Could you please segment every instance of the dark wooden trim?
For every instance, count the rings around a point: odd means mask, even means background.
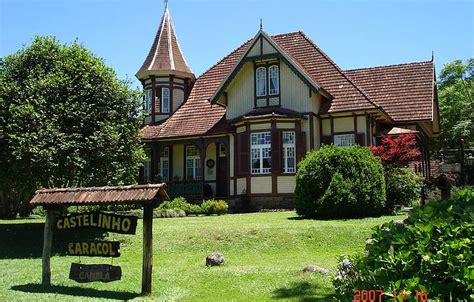
[[[337,135],[352,134],[357,135],[353,132],[355,131],[341,131],[337,132],[333,132],[333,136]]]
[[[369,116],[366,112],[365,116],[366,124],[366,146],[370,146],[371,144],[371,129],[369,127]]]
[[[152,84],[152,104],[151,121],[153,123],[155,123],[155,113],[156,115],[155,109],[155,105],[156,91],[156,87],[155,77],[153,76],[151,76]]]
[[[330,127],[331,137],[331,141],[334,142],[334,120],[332,116],[330,116]]]
[[[249,161],[247,164],[249,165],[248,170],[249,168],[249,172],[246,177],[246,193],[249,194],[251,193],[251,184],[250,182],[251,166],[252,161],[251,156],[251,144],[250,129],[250,125],[247,121],[246,125],[245,123],[246,131],[248,133],[248,137],[249,141],[247,145],[248,145],[248,151],[247,149]]]
[[[233,135],[234,149],[234,154],[233,167],[234,165],[233,172],[233,188],[234,186],[233,192],[233,196],[237,196],[237,153],[237,135],[235,127],[232,134]],[[229,155],[229,162],[230,160],[230,153]]]
[[[322,121],[321,117],[318,117],[319,129],[319,148],[320,148],[322,144],[323,132]]]
[[[174,92],[173,94],[174,86],[174,75],[170,75],[169,78],[169,95],[170,99],[169,106],[169,112],[170,114],[174,113],[173,106],[173,98]]]
[[[277,175],[278,175],[274,170],[274,168],[272,164],[271,170],[272,192],[274,194],[278,193]],[[273,133],[277,131],[276,126],[275,120],[271,120],[271,136],[273,139]],[[281,158],[282,156],[282,150],[280,150],[276,153],[272,149],[272,158],[271,160],[273,164],[273,161],[273,155],[274,157],[277,153]],[[280,157],[280,159],[280,170],[282,170],[283,172],[282,161]],[[280,140],[282,146],[281,137],[281,132],[280,135]],[[271,145],[273,145],[273,142],[271,142]],[[251,173],[251,168],[250,171]]]
[[[357,117],[354,113],[353,117],[354,129],[353,131],[354,135],[354,139],[357,140],[357,135],[358,131],[357,126]]]
[[[310,150],[313,150],[314,148],[314,124],[313,115],[310,114],[309,117],[309,125],[310,143]]]

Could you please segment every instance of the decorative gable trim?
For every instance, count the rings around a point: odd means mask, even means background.
[[[278,44],[273,41],[271,37],[262,30],[260,30],[253,39],[251,44],[239,59],[214,94],[209,100],[211,104],[216,104],[219,98],[227,88],[232,80],[233,80],[244,64],[249,61],[257,60],[261,60],[265,58],[277,58],[286,63],[295,74],[308,85],[308,87],[314,91],[322,91],[329,99],[333,97],[310,78],[308,74],[295,63]],[[263,46],[263,39],[269,43],[277,52],[273,54],[262,54]],[[256,56],[248,56],[248,55],[254,47],[258,41],[261,41],[260,50],[260,55]]]

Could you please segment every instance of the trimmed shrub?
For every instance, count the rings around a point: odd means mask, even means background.
[[[211,199],[203,202],[201,206],[202,212],[203,214],[210,215],[219,215],[226,214],[228,210],[228,203],[223,200],[217,200]]]
[[[409,206],[416,205],[420,198],[421,189],[423,184],[423,178],[419,176],[410,168],[387,168],[385,173],[386,187],[386,194],[387,198],[386,203],[386,208],[388,212],[392,212],[396,206]]]
[[[183,210],[179,209],[158,209],[154,211],[153,216],[155,218],[168,218],[181,217],[185,217],[186,215],[186,214]]]
[[[338,300],[352,300],[354,294],[353,289],[364,290],[381,289],[390,294],[395,289],[416,290],[420,291],[425,290],[430,300],[454,301],[472,298],[474,279],[473,250],[474,226],[474,192],[470,189],[466,189],[459,192],[449,200],[435,201],[429,203],[425,207],[413,210],[404,222],[390,222],[377,227],[371,238],[366,242],[365,255],[357,255],[340,262],[333,280]],[[409,301],[407,292],[404,300]],[[413,293],[410,301],[414,300]]]
[[[188,215],[197,215],[201,213],[201,208],[197,205],[192,204],[188,203],[184,197],[178,197],[176,198],[175,198],[171,201],[165,201],[157,208],[161,210],[172,209],[179,209],[183,211]]]
[[[295,207],[298,214],[302,216],[314,218],[344,218],[374,216],[379,215],[384,211],[386,198],[385,193],[385,183],[383,169],[379,159],[374,156],[368,148],[356,146],[345,148],[331,146],[322,146],[318,151],[309,152],[303,161],[299,163],[296,177],[295,200]]]

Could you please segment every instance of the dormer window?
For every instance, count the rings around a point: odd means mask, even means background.
[[[255,76],[255,108],[269,107],[274,106],[280,106],[280,85],[279,62],[271,61],[270,62],[256,63]]]
[[[161,106],[163,114],[164,113],[169,113],[170,111],[170,93],[169,88],[165,87],[163,87],[162,90],[162,102]]]
[[[257,97],[259,97],[266,96],[267,92],[266,82],[266,68],[264,67],[258,67],[256,71],[256,91]]]

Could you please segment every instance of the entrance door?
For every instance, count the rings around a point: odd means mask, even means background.
[[[216,197],[226,197],[228,190],[227,171],[228,167],[227,166],[227,161],[228,151],[225,145],[221,143],[216,143],[217,150],[216,185]]]

